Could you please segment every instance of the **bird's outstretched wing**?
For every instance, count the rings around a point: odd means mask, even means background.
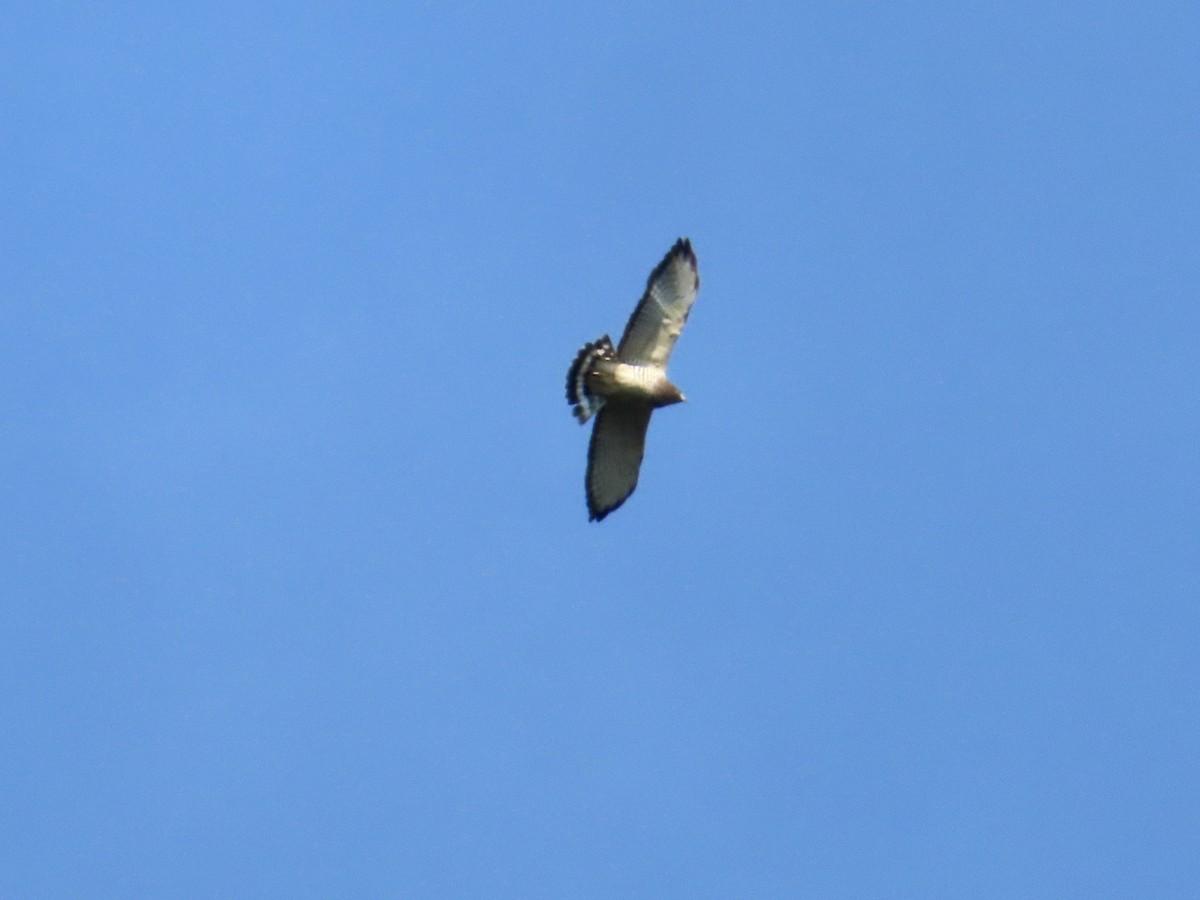
[[[644,452],[645,438],[652,411],[648,403],[610,402],[602,407],[596,418],[589,445],[586,484],[587,501],[590,520],[599,521],[622,504],[635,489]]]
[[[696,257],[687,238],[680,238],[649,276],[646,290],[627,324],[618,348],[618,358],[624,362],[665,367],[676,340],[681,332],[698,292],[699,281]]]

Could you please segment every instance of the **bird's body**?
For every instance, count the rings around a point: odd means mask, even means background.
[[[622,363],[606,364],[602,362],[591,375],[588,388],[594,393],[598,393],[612,399],[644,400],[654,407],[664,406],[685,400],[678,388],[671,383],[662,370],[649,366]]]
[[[592,403],[601,406],[607,400],[621,400],[631,402],[644,402],[654,407],[664,406],[685,400],[678,388],[670,382],[662,369],[654,366],[625,363],[594,352],[587,356],[581,370],[583,381],[582,393],[589,395]],[[587,415],[576,414],[583,423],[590,416],[590,411]]]
[[[593,416],[597,417],[589,447],[586,483],[589,519],[600,520],[621,505],[636,487],[644,448],[645,435],[653,409],[685,401],[682,393],[666,376],[666,363],[694,302],[699,285],[696,259],[689,241],[681,237],[651,274],[645,291],[632,316],[616,349],[607,335],[581,348],[567,374],[567,398],[581,424]]]

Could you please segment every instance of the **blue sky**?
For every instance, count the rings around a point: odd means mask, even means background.
[[[1186,897],[1200,892],[1200,412],[1198,9],[1194,3],[610,4],[68,4],[17,4],[0,36],[4,136],[0,143],[1,446],[0,891],[4,896],[625,897]],[[670,369],[690,401],[655,415],[638,492],[602,524],[588,524],[582,486],[587,439],[562,398],[564,372],[581,343],[621,330],[651,268],[680,234],[694,241],[703,287]]]

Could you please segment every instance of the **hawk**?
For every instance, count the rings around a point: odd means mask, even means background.
[[[644,293],[627,324],[615,351],[608,334],[582,347],[568,371],[565,395],[581,425],[595,414],[596,418],[589,445],[586,490],[589,521],[599,521],[623,504],[636,487],[652,410],[685,401],[683,394],[666,376],[667,361],[697,296],[699,281],[696,258],[688,238],[679,238],[650,275]]]

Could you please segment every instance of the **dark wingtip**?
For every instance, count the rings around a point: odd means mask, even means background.
[[[684,259],[695,274],[697,287],[699,286],[698,267],[697,259],[689,238],[685,237],[679,237],[659,264],[653,270],[647,280],[647,290],[653,283],[675,259]]]
[[[593,521],[597,522],[601,521],[610,514],[622,507],[632,494],[632,489],[629,494],[608,508],[601,510],[595,506],[590,495],[587,498],[587,503],[589,515],[589,521]]]
[[[622,506],[627,498],[622,499],[621,501],[612,506],[602,510],[595,507],[590,496],[587,501],[589,516],[589,522],[600,522],[607,516]]]

